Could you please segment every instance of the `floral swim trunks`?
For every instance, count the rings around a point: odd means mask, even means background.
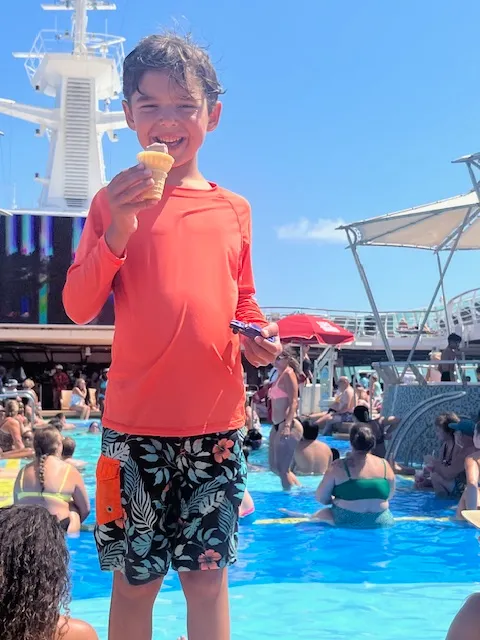
[[[145,584],[166,574],[171,564],[176,571],[204,570],[222,568],[236,562],[238,542],[238,512],[244,494],[247,469],[238,432],[233,431],[186,438],[165,438],[134,436],[104,428],[102,439],[102,454],[97,465],[96,518],[95,537],[101,569],[105,571],[121,570],[131,585]]]

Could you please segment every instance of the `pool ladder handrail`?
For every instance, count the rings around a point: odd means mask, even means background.
[[[36,400],[32,392],[27,390],[17,390],[19,391],[6,392],[0,393],[0,401],[10,399],[17,400],[18,397],[27,399],[28,403],[32,410],[32,417],[31,426],[33,427],[35,420]]]
[[[386,454],[387,458],[395,460],[399,449],[405,438],[409,439],[409,432],[415,422],[428,411],[437,406],[443,403],[462,398],[466,395],[466,390],[457,390],[450,393],[436,395],[426,399],[416,404],[406,415],[402,420],[397,430],[394,431],[393,436],[388,445]],[[409,453],[408,460],[400,461],[404,464],[410,465],[412,461]],[[422,433],[431,428],[431,424],[427,424]],[[410,441],[411,448],[415,444]],[[394,393],[398,390],[398,386],[396,386]]]

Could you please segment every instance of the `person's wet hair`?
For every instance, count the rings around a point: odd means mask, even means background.
[[[249,455],[251,451],[251,448],[248,446],[244,445],[242,448],[246,461],[248,461]]]
[[[17,505],[0,510],[0,639],[5,640],[51,640],[57,637],[57,629],[61,610],[68,616],[70,596],[69,573],[69,555],[63,531],[56,516],[50,514],[44,507],[36,505],[26,506]]]
[[[123,91],[125,100],[129,103],[134,93],[139,92],[139,86],[145,73],[149,71],[165,72],[180,87],[190,95],[191,91],[191,78],[195,78],[199,82],[210,112],[224,91],[218,79],[216,71],[206,50],[193,42],[190,37],[182,37],[175,34],[167,33],[163,35],[152,35],[142,39],[132,52],[125,57],[123,69]]]
[[[74,439],[70,437],[66,437],[63,439],[63,443],[62,456],[65,458],[69,458],[73,457],[75,451],[76,445],[76,443]]]
[[[319,425],[312,424],[308,421],[302,421],[303,431],[303,440],[310,441],[314,441],[318,438],[319,432]]]
[[[38,462],[38,471],[39,481],[41,488],[41,492],[43,493],[45,489],[45,465],[47,458],[51,455],[56,455],[61,437],[59,431],[54,427],[47,427],[36,431],[34,436],[33,445],[35,456]]]
[[[340,458],[340,453],[338,449],[333,447],[331,448],[332,456],[332,461],[334,461]]]
[[[362,423],[366,423],[370,420],[370,416],[368,407],[360,405],[359,405],[354,408],[353,414],[357,421]]]
[[[59,418],[55,417],[48,422],[49,427],[55,428],[59,431],[61,432],[63,430],[64,424]]]
[[[458,415],[452,412],[447,412],[437,416],[435,420],[435,426],[441,428],[446,434],[453,435],[454,433],[454,429],[450,428],[449,424],[455,423],[459,423],[460,419]]]
[[[60,413],[55,414],[54,419],[56,419],[62,421],[65,419],[65,414],[62,412],[58,412]]]
[[[375,447],[376,440],[372,430],[368,425],[358,423],[353,425],[350,432],[350,441],[352,448],[357,451],[367,453]]]
[[[252,450],[256,450],[260,448],[262,443],[263,437],[261,432],[255,429],[250,429],[247,434],[244,441],[245,446],[249,447],[251,451]]]

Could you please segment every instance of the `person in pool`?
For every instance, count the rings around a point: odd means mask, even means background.
[[[295,450],[303,435],[303,429],[301,424],[296,418],[298,403],[298,377],[301,373],[299,364],[296,359],[294,353],[287,347],[282,350],[275,363],[276,368],[278,372],[278,376],[270,388],[269,395],[271,402],[273,426],[270,433],[269,444],[269,462],[271,471],[280,476],[283,490],[289,490],[294,486],[300,484],[291,469]]]
[[[24,505],[32,504],[42,506],[58,518],[63,529],[69,533],[79,532],[81,523],[87,518],[90,512],[90,502],[83,479],[78,470],[71,465],[61,459],[63,448],[63,440],[59,431],[55,428],[44,428],[35,433],[33,442],[35,455],[35,460],[23,468],[18,475],[14,487],[14,503]]]
[[[101,432],[100,426],[98,422],[95,421],[91,423],[88,428],[87,431],[88,434],[97,434]]]
[[[253,514],[255,511],[255,507],[253,499],[247,488],[245,488],[243,498],[239,510],[239,517],[243,518]],[[243,451],[247,464],[250,451],[249,447],[245,446],[244,445]]]
[[[0,448],[5,452],[20,450],[24,449],[25,447],[22,440],[22,436],[24,429],[20,414],[20,404],[15,400],[7,400],[5,404],[5,416],[0,426]]]
[[[99,408],[101,414],[103,417],[106,392],[108,381],[108,376],[109,368],[104,368],[97,382],[96,388],[96,392],[97,404]]]
[[[323,475],[331,464],[333,459],[332,451],[328,445],[321,441],[317,440],[319,433],[319,426],[310,424],[308,420],[302,421],[303,429],[303,436],[301,441],[297,445],[294,454],[294,463],[292,469],[295,474],[306,475]]]
[[[426,455],[424,470],[416,475],[415,487],[419,489],[432,487],[438,497],[453,497],[460,498],[466,486],[465,465],[466,458],[475,451],[472,438],[454,427],[460,423],[460,418],[451,412],[438,415],[435,421],[436,434],[442,444],[438,455]]]
[[[375,437],[376,444],[371,453],[379,457],[385,458],[386,454],[386,447],[385,442],[391,438],[393,432],[400,422],[401,421],[393,416],[387,417],[380,417],[376,419],[371,419],[368,407],[357,405],[353,412],[354,418],[357,423],[366,424],[371,428]]]
[[[37,640],[98,640],[98,636],[92,627],[85,622],[65,616],[70,601],[69,584],[69,555],[63,532],[56,518],[41,506],[16,506],[0,509],[0,604],[0,639],[7,640],[33,639]]]
[[[313,520],[340,527],[373,528],[389,526],[393,524],[394,520],[388,505],[395,491],[395,475],[388,462],[370,453],[376,444],[372,429],[368,425],[356,423],[350,431],[351,454],[332,463],[316,491],[316,497],[319,502],[331,506],[320,510],[312,516]]]
[[[480,593],[475,593],[468,598],[453,620],[447,635],[446,640],[479,640],[480,636]]]
[[[70,437],[64,437],[63,439],[62,460],[67,463],[75,467],[76,469],[81,470],[85,468],[88,463],[86,461],[77,459],[73,457],[76,447],[76,443],[74,439]]]
[[[465,472],[466,486],[459,503],[456,513],[458,519],[463,520],[462,511],[467,510],[476,510],[480,508],[480,491],[479,487],[480,477],[480,419],[475,426],[473,438],[473,443],[476,450],[466,457],[464,466]]]
[[[262,435],[260,419],[251,402],[251,398],[247,398],[245,405],[246,420],[245,427],[246,431],[245,444],[253,450],[256,450],[260,448],[262,444],[263,435]]]

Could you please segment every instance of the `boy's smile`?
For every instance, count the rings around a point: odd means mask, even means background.
[[[182,174],[186,173],[191,178],[198,172],[196,159],[198,150],[203,143],[206,133],[215,129],[220,117],[221,106],[218,102],[210,112],[199,81],[193,75],[187,78],[187,86],[183,87],[165,71],[148,70],[144,73],[139,83],[138,91],[133,94],[129,103],[124,101],[123,106],[129,127],[136,131],[139,141],[143,148],[157,142],[166,144],[175,161],[171,174],[175,174],[175,170],[183,166]]]

